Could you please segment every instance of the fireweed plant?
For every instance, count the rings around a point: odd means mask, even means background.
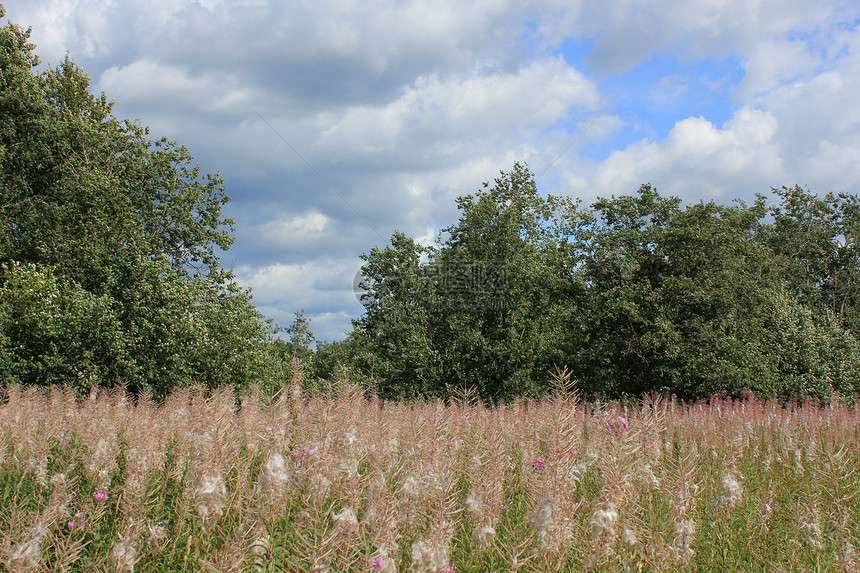
[[[0,569],[11,571],[273,571],[421,573],[519,571],[860,571],[860,487],[860,413],[851,405],[720,399],[694,404],[647,396],[634,405],[580,401],[566,372],[556,374],[556,395],[539,401],[520,401],[492,408],[468,399],[426,402],[384,402],[344,383],[326,395],[303,392],[299,368],[291,388],[270,399],[252,390],[237,400],[232,391],[176,390],[161,407],[143,398],[133,401],[120,390],[97,390],[88,400],[76,401],[72,390],[41,391],[10,385],[3,391],[0,408]]]

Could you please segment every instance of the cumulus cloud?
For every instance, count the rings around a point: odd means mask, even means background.
[[[314,316],[314,329],[322,339],[340,338],[360,309],[351,288],[361,253],[385,244],[396,228],[429,244],[440,229],[457,221],[454,198],[474,191],[517,161],[527,161],[547,191],[577,195],[588,201],[599,195],[632,193],[645,181],[687,200],[746,198],[777,185],[799,183],[817,191],[856,191],[860,182],[860,84],[860,4],[846,0],[787,0],[678,2],[674,0],[539,0],[527,3],[499,0],[465,3],[452,0],[341,0],[285,5],[269,0],[4,0],[11,21],[33,26],[33,39],[44,62],[59,63],[67,51],[92,76],[94,88],[117,100],[115,111],[189,147],[204,172],[222,172],[231,199],[225,214],[236,219],[236,242],[224,260],[253,291],[260,310],[285,325],[303,308]]]
[[[153,105],[163,107],[157,103],[167,100],[172,102],[171,109],[172,113],[217,115],[227,112],[247,114],[249,89],[235,81],[232,77],[216,76],[207,73],[192,75],[188,70],[176,65],[166,65],[147,59],[140,59],[123,66],[111,66],[102,73],[96,87],[111,94],[114,98],[122,101],[124,106],[132,106],[142,111]]]
[[[593,181],[600,194],[605,196],[632,193],[640,184],[649,182],[657,186],[665,193],[679,196],[688,200],[706,196],[730,199],[736,196],[749,194],[748,189],[736,189],[736,185],[741,183],[764,190],[781,172],[781,160],[775,139],[779,126],[776,117],[770,112],[742,107],[729,122],[720,127],[701,117],[687,118],[677,123],[664,141],[641,141],[613,154],[595,170]]]
[[[390,158],[393,152],[418,154],[433,166],[447,158],[462,161],[491,150],[498,145],[491,142],[498,137],[502,127],[531,135],[567,118],[574,108],[593,109],[599,105],[601,98],[594,84],[558,57],[533,63],[513,73],[472,74],[442,79],[437,75],[419,77],[395,100],[383,106],[355,106],[332,118],[314,146],[316,152],[331,156],[348,156],[354,160],[367,161],[369,156]]]

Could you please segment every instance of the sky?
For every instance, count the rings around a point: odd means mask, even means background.
[[[230,200],[223,213],[235,220],[234,244],[221,260],[253,294],[258,310],[284,327],[292,323],[295,311],[304,310],[319,341],[340,340],[363,311],[352,286],[364,253],[387,244],[396,229],[429,245],[443,228],[457,222],[456,197],[475,192],[519,161],[529,164],[542,194],[571,195],[589,204],[599,197],[634,194],[643,183],[690,202],[747,200],[774,187],[799,185],[819,194],[860,191],[860,3],[855,0],[437,0],[230,0],[2,0],[9,21],[32,29],[31,39],[45,67],[60,64],[67,53],[90,75],[93,91],[115,100],[114,115],[149,126],[154,139],[165,136],[187,147],[204,173],[221,172]]]

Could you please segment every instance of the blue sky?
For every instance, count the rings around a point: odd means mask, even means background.
[[[225,214],[236,219],[235,244],[222,260],[253,293],[258,309],[286,327],[300,308],[312,317],[312,328],[321,340],[339,340],[362,311],[351,286],[362,254],[385,244],[396,229],[427,242],[458,218],[454,198],[471,193],[519,160],[529,163],[543,192],[573,195],[588,204],[598,196],[630,194],[647,182],[686,201],[749,199],[776,186],[800,184],[816,192],[860,192],[860,4],[852,0],[709,0],[682,2],[675,0],[486,0],[470,3],[445,0],[283,2],[264,0],[4,0],[8,20],[32,29],[32,38],[45,65],[57,65],[67,52],[91,75],[93,90],[116,100],[115,114],[150,126],[153,136],[166,136],[188,147],[204,172],[221,172],[231,199]]]

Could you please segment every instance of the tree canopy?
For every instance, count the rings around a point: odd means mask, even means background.
[[[0,330],[0,378],[28,384],[75,383],[84,390],[90,383],[123,383],[161,395],[176,384],[241,385],[275,374],[276,367],[265,345],[273,331],[251,304],[249,292],[238,287],[231,273],[221,270],[216,252],[230,248],[233,222],[220,214],[228,200],[220,175],[203,175],[186,148],[166,139],[150,139],[147,127],[115,117],[106,95],[92,96],[87,74],[68,57],[55,68],[41,72],[28,31],[8,22],[0,31]]]
[[[443,230],[434,246],[424,247],[398,232],[385,249],[374,249],[364,257],[365,314],[356,322],[352,340],[361,341],[374,357],[382,393],[387,396],[445,395],[458,388],[474,388],[484,399],[497,400],[546,393],[552,368],[569,367],[584,392],[610,397],[637,396],[647,392],[671,392],[687,398],[752,391],[769,396],[852,394],[860,390],[860,356],[855,335],[857,299],[857,199],[849,194],[819,198],[798,187],[774,189],[775,205],[759,194],[753,204],[718,205],[711,201],[684,206],[677,197],[662,197],[655,188],[644,184],[636,194],[597,199],[588,209],[567,197],[541,196],[526,166],[518,164],[476,194],[459,197],[460,222]]]

